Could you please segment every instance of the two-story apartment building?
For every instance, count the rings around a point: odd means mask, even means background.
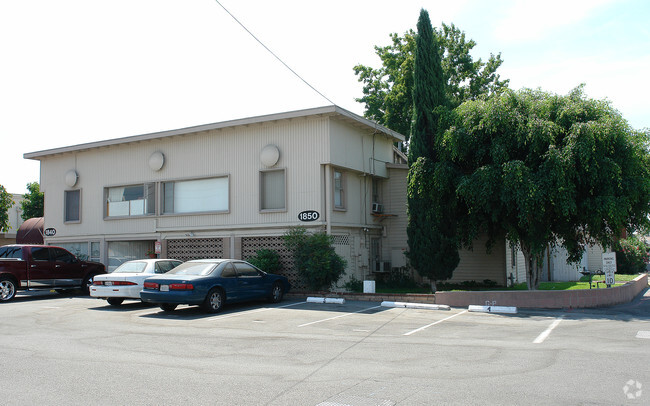
[[[287,275],[297,284],[297,276],[290,271],[291,256],[284,247],[282,235],[291,227],[301,225],[313,230],[321,230],[333,235],[336,251],[347,260],[347,278],[368,279],[375,273],[406,265],[406,159],[392,145],[405,139],[402,135],[336,106],[318,108],[228,121],[181,129],[70,146],[24,154],[25,158],[41,161],[41,189],[45,197],[45,242],[63,246],[113,267],[125,260],[142,257],[149,252],[182,260],[210,257],[250,258],[260,248],[270,248],[279,252]],[[491,257],[495,270],[486,273],[485,253],[464,255],[463,270],[456,278],[468,279],[477,271],[482,279],[492,279],[505,284],[505,250]]]

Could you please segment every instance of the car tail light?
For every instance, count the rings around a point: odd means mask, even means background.
[[[95,281],[94,280],[93,285],[104,286],[122,286],[137,285],[137,283],[128,281]]]
[[[173,283],[175,284],[170,284],[169,287],[170,290],[193,290],[193,286],[192,284],[182,283]]]
[[[154,282],[144,282],[144,288],[147,289],[155,289],[155,290],[159,289],[159,284]]]

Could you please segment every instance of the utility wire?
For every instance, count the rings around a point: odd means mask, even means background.
[[[290,67],[279,57],[272,51],[245,26],[227,9],[218,1],[220,0],[215,0],[217,4],[239,24],[246,32],[250,35],[263,47],[281,63],[291,72],[298,78],[308,86],[322,97],[327,100],[330,104],[335,105],[331,100],[319,91],[304,79]]]

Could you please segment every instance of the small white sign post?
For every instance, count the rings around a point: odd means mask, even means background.
[[[613,251],[608,253],[603,253],[602,255],[603,271],[605,275],[605,282],[608,288],[615,283],[616,261],[616,255]]]

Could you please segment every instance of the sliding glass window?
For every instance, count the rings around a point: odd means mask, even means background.
[[[155,183],[140,184],[126,186],[110,187],[105,189],[106,201],[106,217],[122,217],[152,215],[155,214]]]

